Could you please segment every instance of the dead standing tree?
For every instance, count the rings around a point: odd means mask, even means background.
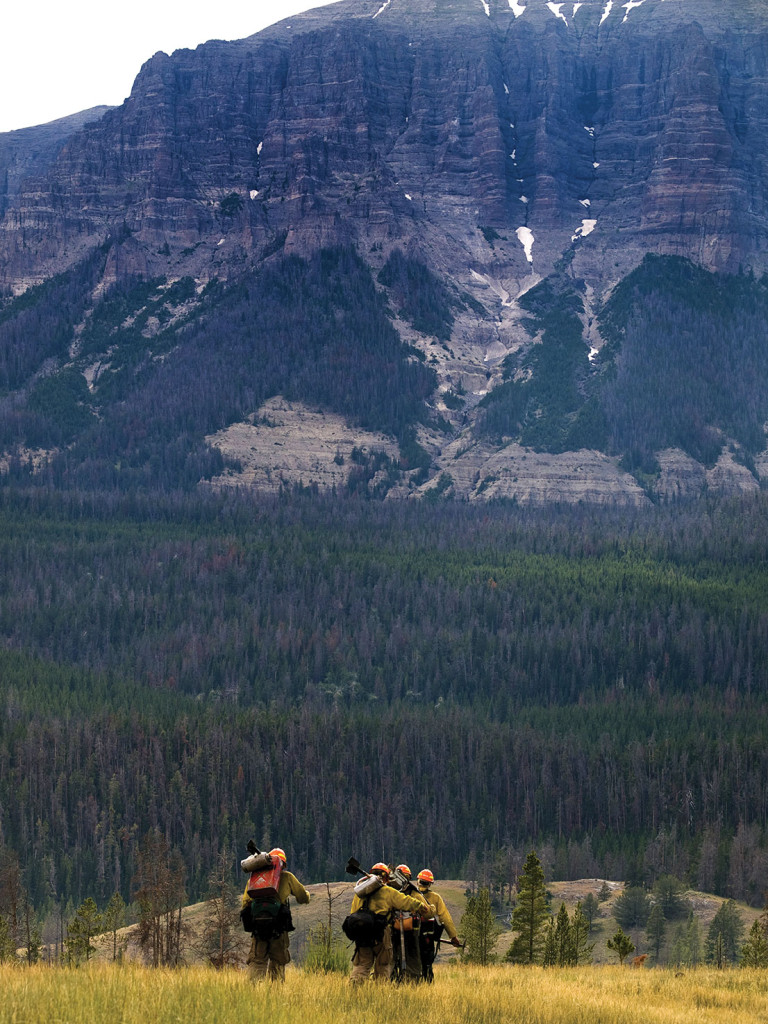
[[[240,904],[240,897],[231,880],[231,867],[230,858],[221,851],[215,869],[208,875],[208,890],[206,898],[206,910],[202,928],[201,942],[199,952],[213,967],[220,968],[239,963],[242,958],[239,951],[240,946],[234,924]]]
[[[339,890],[335,892],[331,889],[330,883],[326,882],[327,922],[327,927],[325,935],[325,939],[327,950],[327,954],[330,956],[333,944],[333,915],[335,904],[343,899],[346,902],[349,898],[349,886],[345,885]]]
[[[138,942],[146,960],[153,966],[178,966],[182,961],[182,939],[185,934],[182,919],[182,912],[186,897],[183,884],[184,866],[179,850],[171,850],[166,838],[156,829],[146,835],[138,851],[136,874],[134,878],[135,899],[139,907]]]

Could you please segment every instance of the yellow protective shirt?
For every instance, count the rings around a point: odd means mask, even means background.
[[[284,869],[281,874],[277,891],[278,897],[283,904],[288,904],[290,896],[294,896],[298,904],[307,904],[310,900],[310,894],[292,873]],[[247,893],[247,882],[246,885],[246,890],[243,895],[242,900],[242,907],[246,906],[251,900]]]
[[[447,934],[450,939],[459,937],[450,913],[442,897],[436,892],[428,888],[419,890],[422,896],[429,902],[433,909],[435,916],[444,927]]]
[[[392,911],[398,910],[413,914],[419,912],[425,905],[421,898],[414,896],[408,896],[387,885],[384,885],[366,899],[368,907],[373,913],[390,915]],[[354,895],[351,907],[351,914],[363,907],[364,899],[356,895]]]

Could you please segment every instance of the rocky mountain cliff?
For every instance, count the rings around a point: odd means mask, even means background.
[[[87,124],[97,120],[111,108],[101,105],[46,124],[6,133],[0,133],[0,215],[4,214],[10,201],[15,198],[27,179],[45,174],[69,138]]]
[[[121,335],[141,318],[142,372],[131,384],[145,394],[150,371],[167,373],[187,338],[220,314],[201,300],[205,286],[229,287],[290,261],[334,250],[354,251],[370,275],[404,349],[435,375],[422,413],[409,415],[421,454],[390,475],[387,494],[433,493],[532,500],[648,501],[649,496],[694,493],[709,485],[739,491],[759,487],[765,401],[749,393],[753,424],[739,426],[720,408],[707,414],[693,442],[674,429],[640,439],[619,423],[627,396],[609,381],[627,365],[634,320],[628,313],[610,347],[602,314],[618,286],[651,254],[688,260],[712,275],[741,275],[758,282],[768,263],[768,10],[761,0],[593,0],[563,3],[517,0],[346,0],[283,22],[245,40],[156,55],[141,69],[128,101],[47,148],[41,159],[19,160],[1,135],[0,286],[7,293],[5,319],[45,283],[69,274],[68,296],[81,289],[60,343],[7,379],[5,451],[70,450],[77,432],[33,438],[19,411],[40,378],[75,369],[87,384],[75,405],[104,420],[104,375],[114,373]],[[266,479],[321,484],[293,453],[282,465],[265,433],[263,403],[275,398],[340,415],[359,437],[358,449],[392,459],[377,433],[406,447],[404,423],[375,422],[370,437],[350,407],[277,377],[226,415],[200,425],[218,451],[238,460],[223,479]],[[111,287],[129,291],[138,280],[163,288],[193,281],[183,300],[149,309],[144,292],[99,342],[80,343]],[[558,327],[536,297],[544,294],[571,310]],[[688,322],[700,293],[694,287],[685,298]],[[428,294],[431,318],[413,309]],[[750,299],[759,329],[763,298]],[[122,388],[120,402],[135,402],[136,392]],[[553,367],[569,369],[555,387]],[[577,320],[579,339],[565,343]],[[252,431],[243,451],[243,423]]]

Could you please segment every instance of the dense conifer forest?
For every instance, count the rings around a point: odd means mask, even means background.
[[[590,360],[583,333],[585,317],[584,285],[562,272],[544,280],[520,298],[519,305],[528,312],[527,330],[541,342],[505,360],[506,382],[483,398],[477,432],[498,439],[510,436],[535,449],[558,452],[590,447],[621,456],[625,467],[642,479],[658,470],[654,452],[676,446],[707,465],[714,465],[727,437],[740,458],[748,467],[754,454],[765,447],[764,425],[768,414],[768,361],[764,342],[768,300],[768,283],[748,275],[714,275],[685,259],[650,255],[616,287],[598,314],[600,333],[606,344]]]
[[[17,860],[37,914],[92,896],[102,905],[117,889],[130,900],[141,838],[157,827],[183,855],[188,898],[199,898],[221,850],[235,863],[247,838],[283,844],[296,871],[308,882],[340,877],[347,858],[407,857],[430,864],[437,875],[511,876],[534,844],[550,878],[613,877],[643,884],[670,873],[706,890],[760,904],[768,861],[768,499],[657,508],[649,513],[367,502],[353,498],[333,502],[300,493],[260,503],[244,497],[102,496],[4,488],[0,499],[0,855]]]

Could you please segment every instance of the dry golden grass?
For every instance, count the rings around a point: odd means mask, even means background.
[[[765,1024],[768,1019],[768,972],[694,970],[680,975],[663,970],[639,971],[616,967],[550,970],[507,967],[471,968],[454,965],[438,968],[434,985],[413,987],[369,984],[357,989],[338,976],[311,976],[290,968],[285,985],[252,984],[243,972],[190,968],[173,971],[101,964],[73,969],[58,967],[0,967],[0,1024],[199,1024],[224,1021],[272,1024],[383,1024],[412,1019],[425,1024],[658,1024]]]

